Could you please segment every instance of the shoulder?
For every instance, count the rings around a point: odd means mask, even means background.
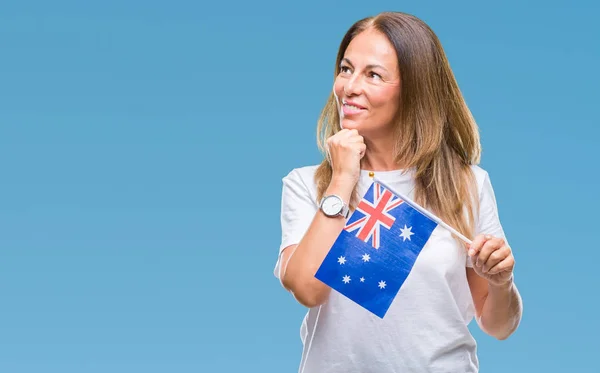
[[[282,178],[284,195],[292,194],[297,196],[301,195],[312,200],[316,199],[317,191],[315,180],[315,173],[319,165],[309,165],[295,168],[294,168],[286,175]]]
[[[314,178],[318,165],[308,165],[303,167],[294,168],[285,175],[282,179],[284,183],[290,182],[301,183],[310,188],[312,185],[314,188],[315,182]]]
[[[480,214],[486,215],[487,214],[497,215],[498,211],[497,206],[497,202],[495,193],[488,171],[479,166],[471,166],[477,183],[477,194]]]
[[[481,185],[484,180],[488,177],[488,171],[480,166],[481,165],[471,165],[470,167],[477,181],[477,185]]]
[[[474,176],[477,186],[477,190],[480,195],[482,194],[480,193],[485,193],[486,185],[490,183],[489,179],[489,175],[488,171],[483,168],[479,165],[471,165],[471,170]]]

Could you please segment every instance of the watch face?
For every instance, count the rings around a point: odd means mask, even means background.
[[[322,208],[324,213],[327,215],[336,215],[340,213],[343,207],[343,202],[338,198],[334,196],[328,196],[323,202]]]

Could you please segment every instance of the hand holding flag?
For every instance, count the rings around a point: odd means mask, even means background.
[[[491,285],[501,286],[512,282],[513,278],[513,271],[515,263],[514,257],[511,249],[502,238],[494,237],[490,235],[481,234],[476,237],[470,245],[468,253],[473,264],[473,268],[478,275],[486,279]]]

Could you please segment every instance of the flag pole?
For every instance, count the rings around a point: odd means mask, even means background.
[[[421,206],[416,203],[406,196],[390,187],[376,177],[372,171],[369,175],[376,182],[400,197],[404,201],[423,214],[433,220],[440,225],[441,225],[453,233],[466,243],[469,245],[473,242],[455,229],[446,223],[441,219]]]

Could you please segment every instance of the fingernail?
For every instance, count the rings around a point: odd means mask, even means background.
[[[469,249],[468,254],[469,256],[473,256],[475,252],[475,250],[473,249]]]

